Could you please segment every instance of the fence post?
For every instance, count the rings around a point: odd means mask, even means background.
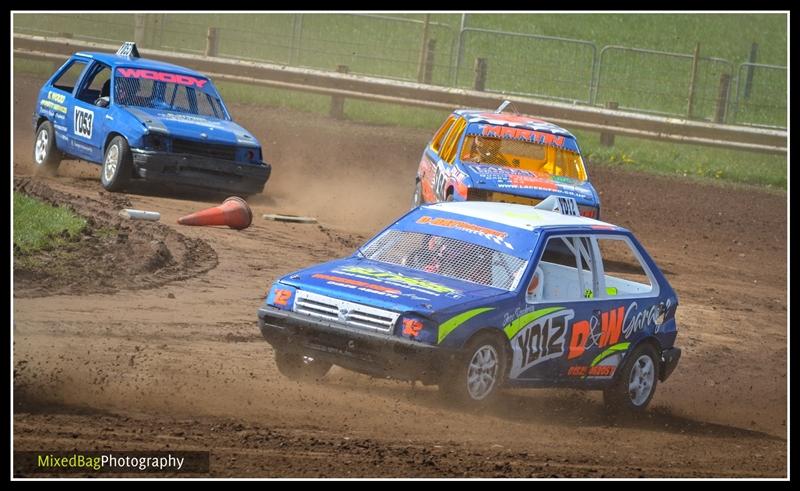
[[[480,91],[484,91],[485,89],[487,73],[487,60],[484,58],[476,58],[474,66],[474,74],[475,74],[473,86],[474,90]]]
[[[134,14],[134,41],[138,47],[147,47],[147,21],[146,14]]]
[[[335,95],[331,96],[330,117],[337,119],[344,119],[344,103],[345,99],[343,96]],[[349,73],[349,67],[346,65],[338,65],[336,71],[339,73]]]
[[[429,32],[430,14],[425,14],[424,25],[423,23],[422,39],[420,49],[420,53],[418,65],[417,81],[422,83],[424,80],[426,67],[428,43]]]
[[[205,56],[212,57],[217,56],[219,43],[218,30],[216,27],[208,27],[207,34],[205,52]]]
[[[434,66],[435,53],[436,45],[436,39],[430,38],[428,42],[425,52],[424,73],[423,71],[422,83],[428,84],[432,84],[432,74]]]
[[[728,100],[731,75],[723,72],[720,77],[720,82],[714,122],[719,123],[724,123],[725,119]]]
[[[687,118],[692,119],[693,115],[696,84],[698,64],[699,64],[699,59],[700,43],[698,42],[695,47],[691,71],[688,97]]]
[[[613,146],[615,142],[615,135],[612,133],[601,132],[600,137],[600,141],[601,145],[606,146]],[[607,101],[605,105],[606,109],[618,109],[618,102]]]
[[[754,69],[753,65],[748,65],[747,70],[746,79],[744,89],[744,98],[749,99],[751,91]],[[757,59],[758,44],[754,41],[751,45],[751,49],[748,61],[748,63],[752,64],[756,63]]]

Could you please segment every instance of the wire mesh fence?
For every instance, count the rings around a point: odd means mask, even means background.
[[[728,122],[733,123],[782,127],[787,127],[787,100],[784,96],[787,92],[787,67],[750,63],[742,63],[739,67],[737,74],[737,83],[733,91],[735,95],[730,109],[731,115]]]
[[[596,47],[593,43],[571,39],[470,28],[461,30],[453,86],[469,86],[473,84],[474,70],[472,60],[479,58],[485,59],[489,67],[486,79],[486,90],[515,94],[533,94],[550,98],[589,103],[592,78],[596,60]]]
[[[14,32],[65,37],[112,43],[134,40],[142,47],[331,70],[343,64],[352,73],[409,81],[422,81],[438,85],[473,89],[482,75],[478,89],[491,92],[544,98],[594,105],[618,104],[619,109],[746,125],[787,127],[787,72],[784,66],[745,63],[736,67],[725,59],[700,56],[694,69],[694,55],[612,45],[599,49],[594,43],[582,40],[460,26],[450,21],[423,21],[421,15],[333,14],[123,14],[15,14]]]

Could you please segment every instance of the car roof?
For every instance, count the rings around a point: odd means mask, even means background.
[[[627,231],[623,228],[606,222],[580,216],[572,216],[536,208],[528,205],[494,202],[466,201],[462,202],[445,202],[423,206],[420,208],[428,208],[440,211],[484,220],[531,231],[535,230],[562,227],[582,228],[587,230],[610,229],[617,231]]]
[[[569,131],[557,125],[531,116],[521,114],[497,113],[484,110],[478,110],[462,109],[454,111],[454,113],[466,119],[468,123],[480,123],[521,128],[537,131],[548,132],[556,135],[576,138]]]
[[[144,69],[161,70],[179,74],[205,78],[208,78],[201,73],[185,67],[150,59],[133,57],[119,56],[112,53],[90,52],[78,52],[73,56],[94,59],[109,65],[113,68],[118,66],[127,67],[132,67]]]

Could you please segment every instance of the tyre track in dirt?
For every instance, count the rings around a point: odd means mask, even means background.
[[[659,388],[648,416],[634,420],[608,420],[597,394],[563,390],[518,391],[504,394],[498,406],[482,414],[467,413],[441,404],[434,388],[373,379],[335,368],[326,383],[305,385],[287,381],[276,372],[270,347],[258,339],[254,313],[272,279],[291,270],[344,255],[407,208],[417,159],[430,132],[363,125],[278,109],[232,106],[232,113],[262,141],[275,172],[264,194],[250,200],[256,218],[267,211],[317,215],[323,225],[295,225],[256,219],[248,230],[173,226],[179,216],[222,201],[195,195],[166,195],[140,188],[125,195],[134,207],[162,212],[162,222],[189,238],[207,241],[220,259],[217,267],[191,278],[147,290],[121,290],[115,294],[64,295],[14,299],[15,449],[73,448],[77,443],[118,448],[161,448],[158,436],[176,428],[192,438],[169,440],[171,448],[211,448],[219,462],[214,475],[303,476],[409,475],[430,476],[567,476],[780,476],[786,473],[786,233],[785,194],[704,185],[603,167],[589,169],[604,201],[604,218],[632,229],[667,273],[680,298],[678,342],[685,354],[673,377]],[[39,80],[15,77],[15,175],[30,175],[30,114]],[[87,199],[98,198],[97,167],[65,161],[59,178],[36,178],[56,190]],[[272,432],[250,445],[241,431]],[[355,440],[364,446],[330,452],[331,445]],[[51,436],[61,427],[73,429],[69,436]]]

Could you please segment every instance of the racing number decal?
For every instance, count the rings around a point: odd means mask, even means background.
[[[274,303],[278,305],[287,306],[288,302],[292,295],[292,291],[281,289],[275,291]]]
[[[92,111],[86,110],[75,105],[74,112],[74,132],[76,135],[91,139],[92,135],[94,114]]]
[[[443,201],[446,199],[445,192],[445,184],[446,176],[444,170],[445,165],[443,160],[439,160],[435,168],[434,184],[433,189],[436,199],[436,201]]]

